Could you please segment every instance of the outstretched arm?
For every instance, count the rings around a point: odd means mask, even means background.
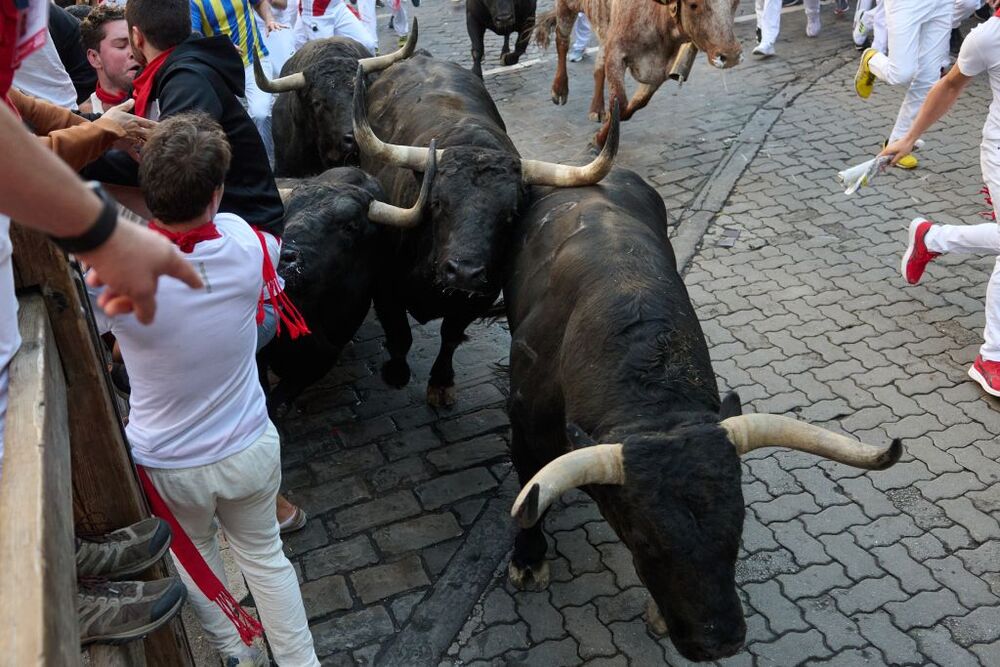
[[[0,104],[0,211],[22,224],[57,237],[76,237],[85,234],[100,216],[103,204],[65,163],[45,149],[20,124],[6,105]],[[166,239],[138,225],[121,221],[107,240],[91,251],[80,253],[79,258],[94,268],[87,280],[93,285],[107,284],[99,304],[110,315],[134,311],[139,320],[145,323],[151,322],[155,312],[155,295],[158,278],[162,275],[172,276],[194,287],[201,287],[201,282],[193,268]]]
[[[893,155],[892,165],[896,163],[899,159],[912,153],[916,140],[929,128],[948,112],[971,79],[959,70],[959,66],[955,65],[944,78],[940,79],[932,88],[920,109],[910,129],[906,135],[888,145],[879,155]]]

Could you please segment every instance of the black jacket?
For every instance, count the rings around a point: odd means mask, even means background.
[[[82,42],[80,25],[80,21],[63,9],[52,4],[49,8],[49,33],[61,61],[70,76],[77,93],[77,102],[82,103],[89,98],[96,88],[97,76],[95,71],[88,62]]]
[[[262,140],[256,127],[238,99],[244,96],[245,77],[242,59],[227,35],[220,35],[206,38],[194,35],[174,49],[154,78],[152,99],[158,103],[160,119],[194,110],[205,112],[219,122],[228,137],[232,150],[232,158],[219,211],[237,214],[252,225],[280,236],[283,230],[284,210]],[[106,182],[136,185],[137,165],[124,153],[114,151],[83,171],[85,176]]]

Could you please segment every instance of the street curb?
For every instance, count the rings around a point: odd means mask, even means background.
[[[810,76],[796,79],[783,86],[754,112],[691,204],[682,214],[670,239],[674,250],[679,273],[686,273],[694,257],[700,249],[705,235],[712,222],[723,209],[737,183],[764,143],[770,130],[780,117],[783,111],[820,79],[842,67],[851,61],[842,57],[842,51],[836,51],[825,64],[813,70]]]
[[[508,515],[518,487],[516,475],[513,471],[507,474],[497,493],[489,502],[444,573],[433,585],[427,598],[415,608],[409,621],[378,656],[377,664],[419,667],[437,665],[468,619],[473,608],[492,579],[500,560],[506,556],[513,541],[515,527]]]

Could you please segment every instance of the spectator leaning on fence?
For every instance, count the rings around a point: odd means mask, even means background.
[[[172,280],[161,281],[157,294],[160,316],[150,327],[142,327],[130,316],[104,318],[101,325],[116,336],[131,379],[130,416],[126,431],[154,512],[161,500],[220,582],[226,579],[217,539],[217,523],[221,524],[237,562],[247,580],[278,665],[318,665],[295,571],[283,552],[274,508],[281,478],[279,436],[267,414],[263,390],[258,381],[255,360],[257,336],[256,320],[265,276],[277,261],[277,248],[235,214],[218,212],[231,149],[220,126],[205,114],[181,114],[158,124],[143,151],[140,179],[147,206],[155,217],[149,227],[169,238],[199,269],[206,289],[192,292]],[[213,646],[220,651],[226,665],[263,664],[260,652],[243,644],[236,625],[222,612],[179,553],[190,600]]]

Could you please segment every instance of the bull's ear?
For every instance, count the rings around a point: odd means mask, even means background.
[[[741,400],[737,392],[730,390],[722,399],[719,415],[721,421],[730,417],[739,416],[743,414]]]
[[[595,440],[588,435],[581,427],[573,423],[567,423],[566,428],[567,437],[574,448],[591,446],[598,444]]]

